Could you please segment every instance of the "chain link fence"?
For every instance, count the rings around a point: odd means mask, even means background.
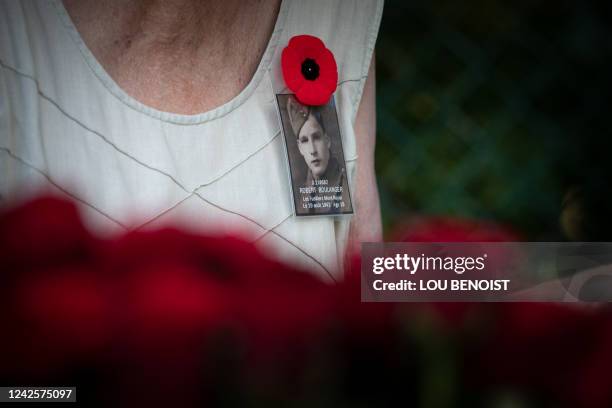
[[[610,69],[606,62],[612,51],[612,33],[596,5],[581,2],[501,1],[428,1],[410,2],[387,0],[377,46],[377,108],[378,118],[377,171],[386,232],[413,216],[438,215],[489,220],[511,226],[528,240],[610,239],[607,203],[611,203],[609,157],[612,147],[608,122],[608,91]]]

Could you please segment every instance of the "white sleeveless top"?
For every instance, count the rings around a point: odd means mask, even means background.
[[[343,254],[347,243],[349,218],[319,218],[297,219],[293,216],[284,145],[274,95],[286,91],[280,68],[280,54],[293,35],[310,34],[319,37],[335,55],[339,72],[339,84],[335,95],[349,182],[351,187],[357,159],[353,126],[373,51],[382,12],[382,1],[346,0],[283,0],[273,33],[256,72],[247,87],[230,101],[212,110],[197,115],[183,115],[160,111],[142,104],[125,93],[104,70],[84,43],[60,1],[4,1],[0,2],[0,205],[11,205],[40,193],[51,191],[76,201],[88,226],[102,235],[142,228],[157,228],[169,224],[200,231],[240,232],[278,258],[307,268],[326,280],[337,280],[341,275]]]

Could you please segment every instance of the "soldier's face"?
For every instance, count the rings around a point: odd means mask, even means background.
[[[315,179],[320,178],[325,172],[329,163],[331,142],[314,115],[310,114],[300,131],[298,137],[298,148]]]

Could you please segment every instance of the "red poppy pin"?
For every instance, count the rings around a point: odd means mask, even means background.
[[[281,60],[282,72],[286,85],[295,95],[299,102],[306,105],[322,105],[328,102],[337,87],[338,75],[336,62],[332,53],[319,38],[308,35],[299,35],[291,38],[287,47],[283,49]]]

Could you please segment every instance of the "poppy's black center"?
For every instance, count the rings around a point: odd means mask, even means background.
[[[301,67],[301,71],[305,79],[312,81],[316,80],[319,76],[319,66],[314,59],[306,58],[302,63]]]

